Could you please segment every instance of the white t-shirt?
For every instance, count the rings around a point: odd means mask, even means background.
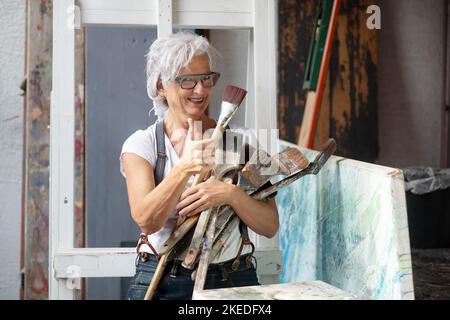
[[[144,130],[139,130],[132,134],[123,144],[120,159],[120,170],[123,176],[126,177],[123,168],[122,154],[126,153],[133,153],[148,161],[154,170],[156,163],[157,147],[155,131],[156,131],[156,123]],[[212,263],[220,263],[235,258],[237,254],[242,241],[239,228],[235,228],[220,252]],[[158,231],[148,236],[149,241],[155,249],[158,252],[167,239],[169,238],[179,216],[176,209],[174,209],[166,224]],[[165,178],[175,165],[180,161],[179,157],[166,134],[165,135],[165,146],[167,158],[164,173]],[[229,125],[230,131],[242,134],[244,138],[244,143],[248,143],[251,147],[256,148],[257,144],[257,140],[255,135],[252,130],[233,125]],[[140,250],[152,254],[151,249],[146,245],[142,245]],[[244,246],[241,254],[252,252],[250,246]],[[186,189],[192,185],[195,176],[191,176],[185,188]]]

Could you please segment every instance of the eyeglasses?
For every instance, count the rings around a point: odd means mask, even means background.
[[[208,74],[188,75],[182,75],[175,78],[175,81],[179,83],[182,89],[194,89],[197,84],[200,80],[202,83],[203,87],[208,88],[213,87],[217,82],[220,77],[220,73],[214,72],[212,72]]]

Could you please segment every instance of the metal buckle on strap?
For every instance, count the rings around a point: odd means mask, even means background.
[[[251,268],[254,267],[252,262],[252,258],[255,258],[251,255],[250,255],[246,257],[245,260],[245,261],[247,268]]]
[[[148,245],[158,261],[159,261],[160,256],[159,255],[155,249],[151,244],[148,239],[148,235],[145,233],[141,233],[140,236],[140,240],[136,248],[137,253],[140,255],[144,262],[147,261],[148,261],[149,258],[148,253],[144,252],[139,252],[140,247],[144,244],[146,244]]]
[[[181,261],[175,260],[173,263],[173,265],[169,274],[170,277],[172,278],[176,278],[178,273],[179,268],[181,263]]]
[[[141,261],[144,262],[148,261],[149,260],[149,256],[147,252],[138,252],[139,256],[141,257]]]
[[[231,267],[232,271],[237,271],[240,265],[240,261],[238,256],[233,262]]]
[[[220,270],[221,276],[221,277],[220,281],[223,282],[228,280],[228,275],[223,264],[219,264],[218,266]]]
[[[253,256],[255,249],[255,247],[248,236],[244,236],[243,235],[241,244],[237,255],[235,259],[232,264],[231,269],[234,271],[238,270],[238,269],[240,265],[240,257],[244,245],[250,245],[252,249],[251,252],[247,258],[246,256],[245,262],[247,267],[249,268],[253,265],[251,260]]]

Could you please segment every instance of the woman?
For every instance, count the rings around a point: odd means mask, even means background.
[[[157,264],[155,253],[169,237],[179,216],[189,216],[199,213],[208,208],[230,204],[243,222],[256,233],[270,238],[274,236],[278,229],[278,214],[274,199],[266,202],[253,199],[237,186],[211,179],[191,187],[194,177],[197,173],[209,171],[212,167],[213,155],[205,150],[210,150],[215,142],[202,136],[204,132],[215,127],[216,121],[208,117],[205,112],[209,105],[213,88],[220,75],[211,71],[213,49],[205,38],[188,32],[181,32],[158,40],[151,45],[147,58],[147,84],[148,94],[154,103],[155,112],[163,125],[165,137],[166,162],[162,181],[155,187],[155,167],[157,159],[157,150],[155,134],[156,124],[132,134],[124,143],[120,159],[122,173],[126,179],[131,215],[143,233],[148,234],[149,243],[153,248],[146,244],[140,245],[139,250],[146,253],[148,259],[137,259],[136,274],[132,281],[128,294],[128,299],[143,299]],[[224,248],[209,267],[204,289],[224,287],[258,285],[255,266],[240,262],[238,270],[230,265],[238,253],[241,242],[240,230],[236,228]],[[191,299],[194,282],[191,278],[192,271],[184,268],[176,262],[170,262],[155,294],[154,299]],[[232,131],[240,132],[250,139],[249,130],[230,126]],[[242,250],[240,260],[244,261],[251,249],[247,246]]]

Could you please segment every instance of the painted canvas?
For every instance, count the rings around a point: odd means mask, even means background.
[[[318,175],[306,176],[278,192],[277,201],[280,217],[279,239],[283,257],[283,273],[279,281],[285,283],[320,280],[345,291],[360,299],[414,299],[411,258],[403,174],[401,170],[371,164],[333,156],[329,160]],[[316,151],[301,149],[311,162],[316,155]],[[279,148],[296,147],[295,145],[282,141]]]

